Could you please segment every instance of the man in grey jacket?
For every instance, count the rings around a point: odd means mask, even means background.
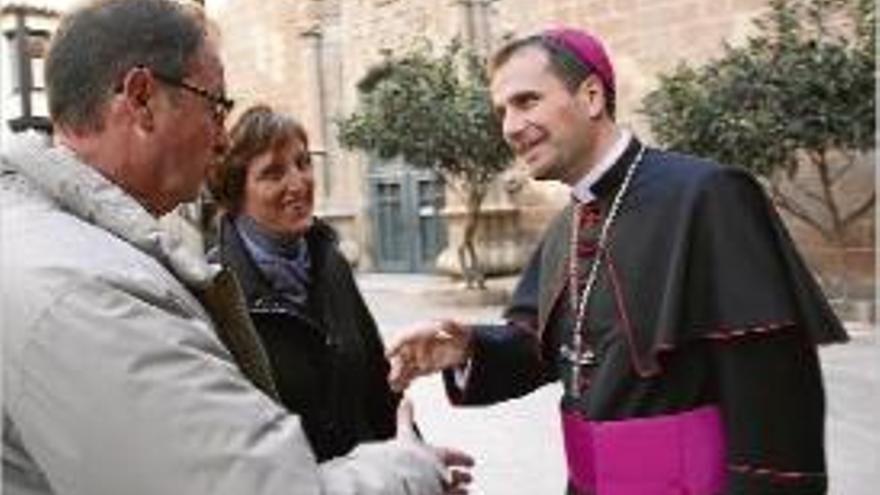
[[[223,70],[209,26],[198,10],[167,0],[108,0],[78,9],[62,20],[47,57],[46,82],[55,134],[54,145],[35,135],[18,138],[0,160],[0,259],[3,350],[3,488],[7,494],[128,495],[181,494],[464,494],[468,473],[456,469],[471,462],[464,454],[423,444],[412,431],[412,412],[406,405],[401,411],[396,440],[359,446],[345,457],[317,464],[298,420],[278,405],[264,354],[245,315],[235,279],[184,250],[179,240],[160,230],[157,218],[196,196],[205,175],[227,145],[223,121],[232,104],[225,96]]]

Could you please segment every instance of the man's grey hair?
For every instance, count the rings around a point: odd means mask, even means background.
[[[137,66],[144,66],[171,78],[183,78],[188,63],[202,45],[206,31],[203,15],[197,7],[170,0],[97,0],[73,11],[63,18],[53,38],[46,59],[45,76],[50,114],[54,123],[82,131],[100,131],[103,126],[103,109],[109,98],[120,89],[125,73]]]

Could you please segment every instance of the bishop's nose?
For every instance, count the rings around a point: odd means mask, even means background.
[[[523,146],[523,142],[526,137],[526,131],[528,128],[528,124],[526,120],[516,112],[508,112],[505,116],[502,123],[502,131],[504,140],[516,151]]]

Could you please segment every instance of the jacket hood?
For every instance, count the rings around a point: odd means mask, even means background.
[[[23,177],[36,189],[63,210],[85,221],[108,231],[158,260],[187,285],[195,287],[205,287],[219,271],[219,266],[209,265],[203,255],[188,249],[181,236],[162,229],[158,220],[131,196],[92,167],[82,162],[71,149],[64,146],[47,144],[45,136],[32,131],[16,136],[0,159],[0,174],[17,174]]]

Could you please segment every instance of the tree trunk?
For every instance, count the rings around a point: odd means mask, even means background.
[[[818,188],[812,190],[805,187],[797,188],[796,178],[792,179],[795,189],[794,193],[784,191],[778,177],[770,177],[769,186],[770,195],[776,205],[820,234],[833,252],[833,268],[825,269],[823,274],[817,271],[821,283],[829,298],[847,303],[852,294],[852,282],[849,276],[851,272],[847,252],[850,245],[849,235],[852,225],[870,213],[875,206],[876,192],[872,191],[853,206],[842,207],[839,199],[844,193],[839,188],[838,180],[844,175],[839,169],[849,170],[855,166],[852,158],[846,163],[829,162],[827,149],[806,152],[803,157],[816,172],[818,180]],[[847,198],[849,202],[853,204],[852,198]],[[798,201],[804,198],[808,201]]]
[[[467,184],[466,189],[466,219],[462,241],[457,250],[460,267],[468,289],[485,289],[485,274],[480,263],[474,241],[476,235],[482,203],[487,191],[485,186],[478,184]]]

